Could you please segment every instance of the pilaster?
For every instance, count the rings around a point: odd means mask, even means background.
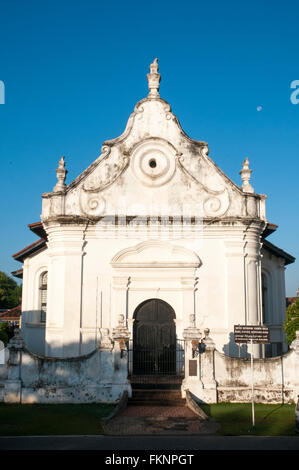
[[[185,377],[182,384],[182,396],[185,397],[186,391],[188,389],[191,393],[195,393],[197,396],[200,395],[203,386],[200,379],[200,372],[199,349],[199,343],[201,338],[201,334],[200,330],[196,327],[195,322],[195,315],[190,313],[189,318],[189,325],[183,332],[183,336],[185,343]]]
[[[257,325],[262,324],[262,310],[261,287],[261,246],[260,239],[262,231],[264,227],[263,224],[259,224],[255,223],[245,233],[244,239],[245,281],[246,309],[246,325]],[[253,347],[253,351],[254,357],[260,357],[261,353],[261,349],[260,345],[256,344]]]
[[[46,356],[70,357],[76,356],[81,354],[80,345],[81,312],[82,306],[82,281],[83,269],[84,243],[84,232],[83,227],[65,227],[55,226],[47,229],[49,240],[48,244],[49,254],[47,326],[46,331]]]
[[[226,327],[230,333],[227,338],[227,347],[226,354],[237,357],[238,349],[233,339],[234,324],[246,323],[246,310],[244,286],[245,285],[244,270],[244,244],[240,232],[236,238],[232,237],[232,238],[224,241],[225,249],[225,298],[224,307],[226,315]]]

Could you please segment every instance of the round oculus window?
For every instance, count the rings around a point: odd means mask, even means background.
[[[164,184],[170,180],[174,174],[176,165],[175,160],[176,158],[174,149],[167,143],[163,141],[159,141],[155,140],[149,140],[141,143],[132,153],[132,168],[135,176],[144,184],[148,186],[159,186]]]
[[[151,159],[149,162],[149,166],[152,168],[156,168],[157,164],[155,159]]]

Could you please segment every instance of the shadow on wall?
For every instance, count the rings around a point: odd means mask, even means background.
[[[234,338],[234,333],[230,331],[229,338],[229,342],[223,346],[223,351],[225,355],[232,357],[248,358],[250,355],[248,352],[247,345],[245,344],[240,344],[235,343]]]
[[[9,357],[9,351],[8,349],[2,341],[0,339],[0,378],[1,380],[2,376],[6,376],[6,367]]]
[[[4,383],[3,401],[9,403],[53,403],[64,402],[81,403],[100,402],[111,403],[117,402],[125,390],[131,395],[131,387],[127,379],[127,365],[126,354],[123,353],[119,339],[113,342],[108,336],[103,336],[100,347],[88,354],[75,357],[60,358],[39,356],[27,350],[20,333],[17,329],[10,343],[9,367],[7,369],[7,379]]]
[[[25,342],[26,349],[34,354],[42,356],[46,355],[46,340],[45,335],[46,331],[45,327],[46,323],[41,321],[41,312],[38,310],[33,310],[31,311],[26,311],[22,312],[21,335]],[[86,338],[83,334],[78,342],[64,342],[64,338],[60,339],[64,343],[63,347],[59,345],[59,340],[50,352],[51,357],[75,357],[88,354],[96,349],[100,338],[99,328],[95,328],[93,333],[89,332]]]

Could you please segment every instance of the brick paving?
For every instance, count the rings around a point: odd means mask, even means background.
[[[151,405],[145,406],[133,405],[129,405],[116,416],[107,422],[103,423],[104,431],[106,435],[113,435],[117,436],[126,435],[152,435],[156,434],[165,435],[187,435],[214,434],[217,430],[217,423],[213,420],[203,421],[186,406],[157,406]]]

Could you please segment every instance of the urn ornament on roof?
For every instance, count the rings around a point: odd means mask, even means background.
[[[249,169],[249,160],[247,156],[244,161],[242,166],[242,170],[240,172],[241,178],[243,182],[242,187],[243,192],[254,193],[254,189],[250,183],[250,179],[252,171],[253,170]]]
[[[55,192],[65,191],[66,187],[65,181],[66,177],[67,171],[65,167],[65,158],[66,157],[62,156],[59,161],[57,171],[56,169],[56,173],[57,179],[58,181],[53,190]]]
[[[160,97],[159,92],[159,87],[161,79],[161,75],[158,72],[158,58],[155,58],[153,62],[150,66],[150,73],[148,74],[147,75],[149,91],[148,97],[151,98],[158,98]]]

